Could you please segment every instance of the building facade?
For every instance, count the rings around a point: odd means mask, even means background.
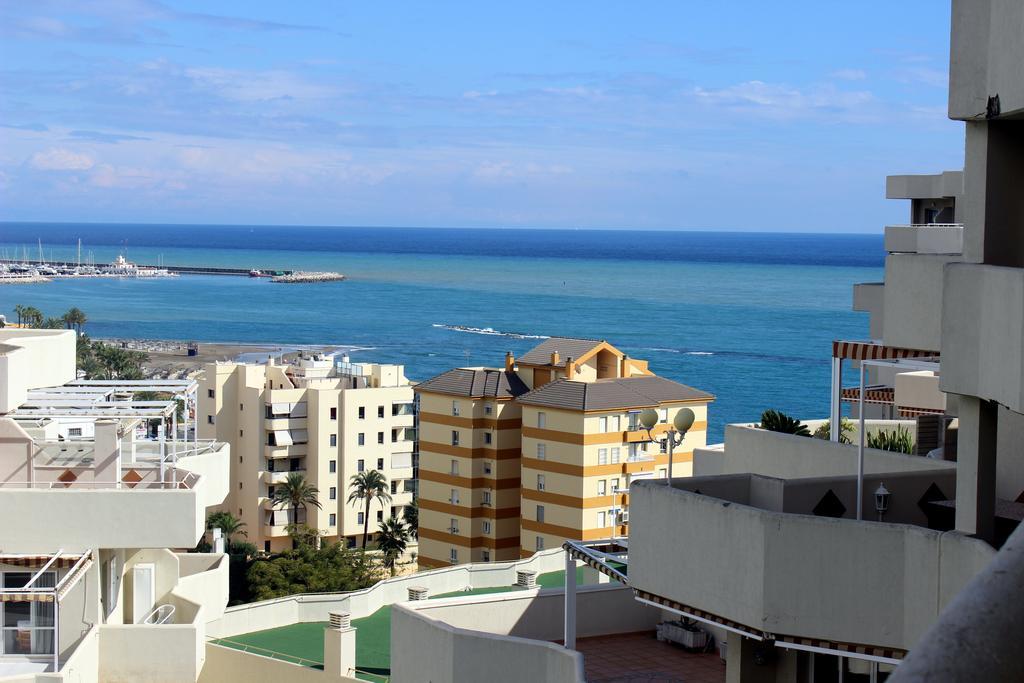
[[[652,374],[645,361],[633,359],[603,340],[551,338],[517,359],[507,353],[504,368],[462,368],[449,371],[416,386],[420,407],[420,565],[424,567],[514,559],[557,546],[565,539],[587,540],[620,537],[628,533],[629,483],[643,478],[666,477],[669,459],[665,436],[676,413],[683,407],[694,410],[695,422],[673,455],[675,477],[690,472],[693,448],[706,444],[707,407],[712,395]],[[649,433],[638,422],[640,412],[650,408],[659,412],[660,423]]]
[[[224,507],[247,524],[248,540],[269,553],[291,547],[288,527],[294,522],[318,529],[326,540],[361,543],[365,525],[372,536],[380,521],[393,516],[402,520],[405,506],[413,502],[416,488],[415,463],[416,440],[414,396],[402,366],[349,362],[347,358],[303,355],[283,365],[271,357],[266,363],[215,363],[206,365],[200,384],[199,409],[201,435],[232,443],[231,492]],[[367,521],[364,502],[348,503],[352,475],[377,469],[387,478],[390,502],[372,504]],[[313,505],[296,511],[274,502],[275,491],[295,472],[318,490],[319,508]]]

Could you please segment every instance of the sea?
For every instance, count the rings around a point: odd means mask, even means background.
[[[120,253],[138,264],[197,265],[278,270],[332,270],[348,276],[344,282],[285,284],[247,277],[192,275],[162,279],[76,279],[29,285],[0,285],[0,312],[13,320],[15,304],[33,306],[54,317],[75,305],[88,315],[87,333],[99,337],[340,346],[356,361],[403,363],[410,379],[425,380],[454,366],[502,366],[506,350],[519,355],[550,335],[605,339],[633,357],[647,359],[655,373],[715,394],[709,417],[709,442],[720,442],[727,422],[755,421],[769,407],[806,419],[828,416],[831,341],[867,338],[868,315],[851,310],[853,284],[883,280],[884,254],[882,234],[824,234],[560,229],[556,230],[422,228],[0,223],[0,256],[37,258],[40,248],[47,260],[76,260],[81,239],[82,262],[109,263]]]

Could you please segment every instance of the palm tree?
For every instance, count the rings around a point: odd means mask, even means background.
[[[811,436],[809,428],[799,420],[779,411],[773,410],[765,410],[761,417],[760,428],[770,431],[802,436]]]
[[[42,322],[44,318],[43,313],[37,308],[29,306],[30,307],[23,307],[21,314],[21,318],[28,327],[38,327]]]
[[[247,537],[247,532],[242,528],[247,525],[230,512],[226,511],[220,511],[209,514],[207,521],[207,529],[220,528],[225,539],[230,541],[231,537],[237,534]]]
[[[282,484],[275,486],[274,494],[272,499],[275,507],[292,507],[292,524],[297,525],[297,513],[300,507],[305,512],[308,505],[312,505],[322,510],[322,506],[318,499],[319,489],[307,482],[304,475],[298,472],[289,472],[286,481]]]
[[[74,328],[80,335],[83,326],[87,321],[87,317],[83,311],[77,307],[73,307],[66,312],[62,317],[63,322],[68,329]]]
[[[391,498],[387,485],[387,478],[379,470],[370,470],[357,473],[351,477],[350,484],[351,492],[348,498],[349,504],[364,501],[365,506],[364,519],[364,531],[361,548],[365,551],[367,541],[370,509],[373,499],[378,499],[382,502],[389,502]]]
[[[404,519],[408,525],[410,533],[413,538],[418,538],[418,514],[419,510],[418,505],[418,500],[414,498],[412,502],[408,504],[404,507],[403,514]]]
[[[26,307],[20,304],[17,304],[14,309],[18,319],[19,328],[22,324],[23,318]]]
[[[390,516],[387,520],[379,522],[379,530],[378,547],[383,553],[385,567],[389,569],[393,577],[395,573],[397,560],[406,550],[410,537],[410,532],[405,523]]]

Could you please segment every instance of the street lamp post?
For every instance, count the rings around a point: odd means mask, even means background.
[[[673,420],[673,427],[669,428],[666,433],[668,456],[668,464],[666,484],[670,486],[672,477],[674,448],[682,444],[686,434],[695,421],[695,415],[692,409],[682,407],[676,414]],[[650,443],[654,443],[655,439],[651,431],[659,421],[659,416],[657,411],[653,409],[645,409],[639,416],[641,425],[646,429]]]

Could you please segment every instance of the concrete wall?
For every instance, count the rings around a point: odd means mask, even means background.
[[[206,643],[206,661],[199,679],[199,683],[221,683],[225,681],[244,681],[248,683],[336,683],[349,682],[356,683],[357,679],[345,677],[329,676],[322,670],[302,666],[218,645]]]
[[[884,299],[885,283],[856,283],[853,288],[853,310],[869,313],[869,337],[874,340],[883,338]]]
[[[416,610],[409,603],[392,607],[392,645],[391,680],[397,683],[419,683],[426,680],[435,683],[474,683],[485,680],[491,683],[518,683],[522,681],[543,681],[551,683],[581,683],[585,682],[582,655],[552,643],[459,628],[433,618],[430,612]]]
[[[230,607],[225,610],[222,618],[207,625],[210,637],[226,637],[301,622],[327,621],[330,611],[349,611],[354,619],[368,616],[384,606],[407,600],[409,586],[427,586],[430,596],[472,588],[509,586],[515,583],[517,569],[533,569],[539,574],[564,569],[564,557],[561,549],[551,549],[517,562],[485,563],[453,566],[384,580],[367,589],[345,593],[315,594],[298,595]]]
[[[100,654],[100,680],[106,683],[131,683],[144,681],[148,683],[179,683],[197,680],[205,659],[204,630],[201,623],[196,625],[172,625],[150,626],[130,625],[104,626],[100,628],[99,648]]]
[[[640,484],[631,493],[630,585],[735,621],[758,631],[908,649],[935,618],[945,602],[993,557],[994,551],[984,542],[951,532],[943,533],[908,525],[875,523],[772,512],[656,484]]]
[[[934,254],[958,255],[962,253],[963,247],[963,226],[924,226],[902,225],[900,226],[886,226],[884,239],[885,249],[888,253]]]
[[[949,118],[964,120],[984,118],[989,95],[999,95],[1001,112],[1003,116],[1024,110],[1024,83],[1020,77],[1019,65],[1024,62],[1024,41],[1020,40],[1020,28],[1024,21],[1024,6],[1015,0],[953,0],[952,9],[949,108]]]
[[[51,330],[4,328],[0,330],[0,414],[8,413],[25,401],[28,389],[61,385],[76,378],[76,333],[72,330]]]
[[[948,263],[960,260],[959,256],[924,254],[889,254],[886,259],[885,274],[886,292],[884,304],[884,341],[886,345],[938,351],[941,347],[943,268]]]
[[[750,473],[786,479],[809,477],[845,476],[855,473],[857,466],[857,445],[835,443],[821,439],[803,437],[767,431],[744,425],[726,425],[726,449],[697,449],[694,454],[694,476],[706,476],[718,474],[743,474]],[[940,469],[955,470],[955,463],[865,448],[865,472],[869,474]]]
[[[221,619],[229,597],[229,557],[224,554],[208,554],[183,553],[177,554],[180,576],[177,586],[172,590],[173,594],[199,605],[203,606],[204,618],[210,621]]]

